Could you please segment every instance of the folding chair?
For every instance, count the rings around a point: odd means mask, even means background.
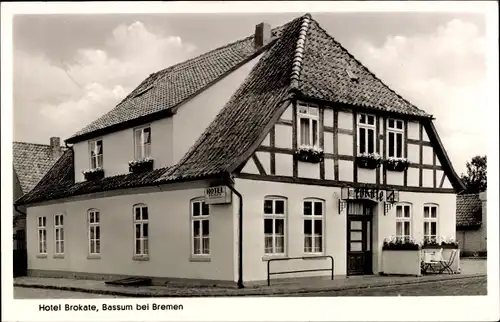
[[[434,255],[433,253],[424,251],[424,259],[422,265],[422,273],[425,274],[431,271],[434,273],[435,272],[434,267],[435,261],[432,259],[434,259]]]
[[[439,262],[441,263],[441,268],[439,272],[441,273],[445,271],[451,274],[453,274],[453,269],[452,271],[451,266],[453,263],[456,256],[457,250],[458,249],[453,249],[448,260],[441,259]]]

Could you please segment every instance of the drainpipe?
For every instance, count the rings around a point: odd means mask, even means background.
[[[243,279],[243,199],[241,194],[233,187],[234,183],[233,178],[229,174],[225,174],[226,178],[225,182],[226,181],[225,185],[233,192],[238,196],[239,200],[239,218],[238,225],[239,223],[238,248],[238,280],[237,285],[240,289],[244,288]]]

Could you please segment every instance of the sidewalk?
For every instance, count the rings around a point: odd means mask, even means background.
[[[332,281],[324,279],[304,280],[287,284],[276,282],[270,286],[255,286],[242,289],[215,287],[177,286],[142,286],[138,287],[107,285],[103,281],[50,278],[23,277],[14,279],[14,286],[19,287],[44,288],[61,290],[136,297],[208,297],[241,296],[255,296],[276,295],[292,293],[304,293],[324,291],[339,291],[366,288],[422,283],[456,279],[463,279],[487,275],[483,273],[471,273],[473,274],[434,275],[418,277],[398,276],[382,276],[378,275],[346,278],[339,278]]]

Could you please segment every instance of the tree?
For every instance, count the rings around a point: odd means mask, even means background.
[[[484,156],[476,156],[472,158],[470,162],[466,162],[467,174],[461,174],[461,179],[466,187],[466,193],[477,193],[481,192],[486,191],[487,187],[487,159],[486,155]]]

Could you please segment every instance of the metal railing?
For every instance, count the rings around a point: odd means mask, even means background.
[[[270,286],[270,276],[273,275],[289,274],[296,273],[306,272],[327,271],[331,271],[331,280],[335,279],[334,278],[334,260],[332,256],[328,255],[323,255],[319,256],[309,256],[297,257],[275,258],[269,259],[267,262],[267,285]],[[314,269],[298,270],[292,271],[270,272],[270,266],[271,262],[276,261],[299,260],[310,260],[325,259],[330,257],[331,263],[331,268]]]

